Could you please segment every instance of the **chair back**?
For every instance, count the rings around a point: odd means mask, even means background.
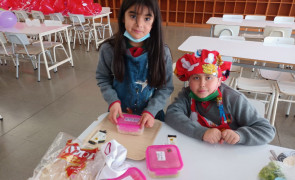
[[[45,19],[44,14],[40,11],[35,11],[33,10],[31,11],[33,19],[37,19],[41,20],[42,23]]]
[[[261,21],[265,21],[266,20],[266,16],[258,15],[246,15],[245,18],[247,20],[256,20],[259,21],[257,20]]]
[[[269,36],[276,37],[283,37],[287,38],[291,37],[292,32],[292,28],[284,27],[280,27],[266,26],[264,30],[263,36],[265,37]]]
[[[102,7],[101,14],[107,13],[111,12],[110,7]]]
[[[78,24],[82,25],[82,23],[85,23],[85,19],[84,15],[80,14],[74,14],[68,13],[71,21],[73,24],[73,25]]]
[[[265,37],[264,40],[264,44],[271,45],[276,45],[281,44],[279,45],[285,44],[294,45],[294,38],[277,37],[274,37],[268,36],[270,37]]]
[[[24,21],[27,19],[29,19],[27,13],[25,11],[19,10],[15,10],[13,11],[17,18],[18,23],[19,22]]]
[[[228,14],[224,14],[223,17],[224,20],[230,20],[228,19],[237,20],[243,20],[243,15],[236,15]]]
[[[7,32],[5,33],[8,40],[10,42],[13,44],[25,45],[29,45],[30,44],[29,40],[25,34],[21,34],[9,33]]]
[[[276,16],[274,19],[274,23],[289,24],[294,23],[294,17],[290,17],[280,16]]]
[[[216,37],[223,36],[237,36],[239,35],[240,27],[241,26],[237,26],[221,25],[215,25],[214,31],[213,35]]]
[[[51,13],[53,14],[48,14],[50,15],[50,19],[52,20],[64,22],[65,19],[64,18],[62,14],[60,13]]]
[[[7,42],[5,37],[3,33],[4,32],[0,32],[0,42],[4,44],[8,43]]]

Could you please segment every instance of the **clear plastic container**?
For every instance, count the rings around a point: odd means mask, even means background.
[[[141,116],[130,114],[123,114],[124,118],[118,117],[117,120],[117,128],[118,132],[124,134],[139,135],[143,134],[144,128],[143,126],[142,129],[139,123],[138,125],[139,119],[140,121]]]
[[[175,145],[152,145],[147,148],[146,153],[146,162],[148,171],[151,177],[154,178],[167,177],[165,178],[172,177],[176,177],[180,173],[179,172],[183,167],[183,162],[178,147]]]
[[[146,178],[144,174],[137,168],[136,167],[132,167],[128,169],[125,173],[118,177],[113,179],[107,179],[110,180],[146,180]]]

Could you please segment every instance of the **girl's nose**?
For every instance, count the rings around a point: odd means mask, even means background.
[[[140,27],[144,24],[143,23],[144,19],[142,18],[137,18],[137,26]]]

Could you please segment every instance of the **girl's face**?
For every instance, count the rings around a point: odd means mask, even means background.
[[[189,85],[191,90],[194,94],[200,98],[204,98],[208,96],[217,90],[217,89],[221,84],[221,78],[217,78],[216,76],[208,74],[195,74],[191,76],[189,80]]]
[[[135,5],[132,5],[125,13],[124,18],[125,28],[126,30],[133,38],[138,39],[139,39],[147,35],[150,31],[152,27],[154,20],[154,14],[151,12],[149,10],[146,6],[142,7],[139,7],[137,10]],[[143,43],[144,42],[137,43],[130,41],[130,44],[133,46],[138,47],[142,45]]]

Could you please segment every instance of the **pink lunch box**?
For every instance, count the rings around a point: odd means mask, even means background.
[[[122,115],[124,116],[123,118],[119,117],[117,119],[117,128],[118,132],[124,134],[139,135],[143,134],[144,128],[145,127],[141,128],[140,124],[138,124],[139,120],[140,120],[141,116],[130,114],[126,114]]]
[[[183,167],[183,162],[178,147],[175,145],[153,145],[148,147],[146,151],[146,162],[148,171],[151,177],[155,178],[162,177],[176,177],[179,173],[179,172]]]

